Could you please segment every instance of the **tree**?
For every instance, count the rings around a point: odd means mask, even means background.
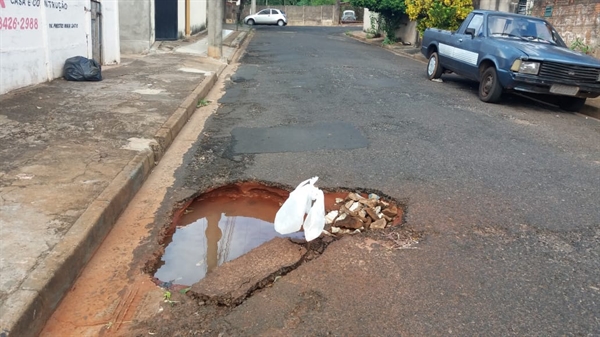
[[[382,21],[380,22],[380,26],[386,35],[386,42],[392,43],[396,41],[395,34],[396,31],[400,26],[403,16],[406,12],[405,0],[350,0],[351,4],[356,7],[365,7],[370,11],[378,13],[381,17]]]
[[[406,0],[406,12],[411,20],[418,21],[417,29],[422,33],[427,28],[436,28],[452,30],[457,30],[462,22],[473,9],[472,0]]]

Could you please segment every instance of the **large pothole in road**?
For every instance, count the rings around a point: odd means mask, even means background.
[[[375,230],[398,225],[403,221],[404,209],[388,198],[363,191],[355,192],[341,191],[325,192],[325,207],[328,220],[324,233],[319,239],[306,243],[302,232],[285,235],[278,234],[274,229],[273,223],[276,213],[289,195],[290,191],[254,182],[246,182],[221,187],[204,194],[191,201],[176,212],[170,229],[163,239],[164,253],[154,271],[154,281],[166,288],[192,286],[189,294],[202,300],[224,305],[236,305],[255,290],[263,287],[279,277],[298,267],[302,263],[321,254],[329,243],[346,234],[356,234],[369,229]]]

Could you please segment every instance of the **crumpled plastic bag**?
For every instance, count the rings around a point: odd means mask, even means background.
[[[318,179],[318,177],[314,177],[304,181],[297,186],[295,190],[291,192],[288,198],[276,214],[274,224],[275,230],[282,235],[293,233],[298,231],[303,227],[306,240],[311,241],[320,236],[324,228],[325,222],[324,195],[322,191],[313,185]],[[306,220],[304,217],[307,214]]]
[[[63,70],[63,76],[66,80],[71,81],[102,81],[101,68],[99,63],[92,59],[90,59],[80,56],[76,56],[68,59],[65,62]]]

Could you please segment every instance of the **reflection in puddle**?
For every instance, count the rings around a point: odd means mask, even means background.
[[[172,281],[176,284],[191,285],[198,281],[221,264],[234,259],[242,255],[275,237],[294,237],[303,238],[303,232],[282,236],[275,231],[272,223],[276,213],[280,206],[281,198],[270,196],[243,196],[236,195],[220,195],[195,201],[187,209],[187,213],[182,216],[177,229],[168,243],[163,254],[161,265],[154,276],[161,281],[165,282]]]

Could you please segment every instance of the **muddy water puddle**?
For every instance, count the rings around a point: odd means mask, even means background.
[[[287,237],[303,239],[304,235],[300,232],[282,236],[274,230],[274,218],[281,205],[289,195],[288,191],[265,186],[255,183],[245,183],[237,185],[226,186],[205,194],[196,199],[176,213],[173,223],[174,232],[166,237],[164,241],[165,250],[154,276],[158,281],[180,285],[193,285],[223,263],[235,259],[275,237]],[[326,200],[333,201],[339,194],[327,194]]]

